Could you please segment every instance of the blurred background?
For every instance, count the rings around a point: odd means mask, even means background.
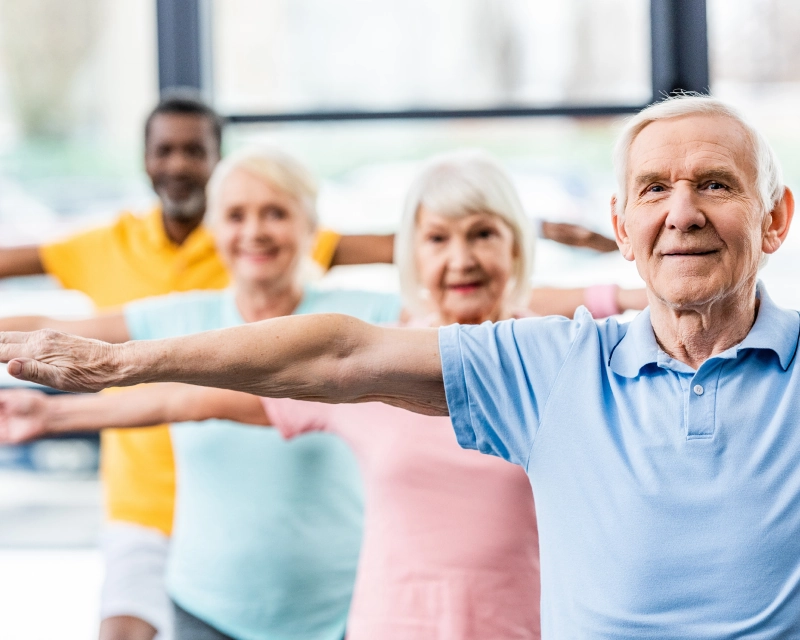
[[[114,218],[120,211],[145,209],[155,200],[142,169],[144,117],[165,87],[196,86],[228,120],[224,143],[226,152],[256,140],[282,146],[309,164],[323,180],[319,211],[324,224],[344,232],[391,233],[399,218],[403,196],[417,164],[431,153],[476,146],[494,152],[512,171],[530,215],[541,220],[575,222],[610,235],[608,200],[614,189],[610,160],[611,143],[622,118],[675,88],[706,90],[734,102],[762,127],[781,157],[789,186],[800,185],[800,3],[791,0],[283,0],[0,0],[0,246],[37,243]],[[16,640],[89,638],[97,631],[97,599],[102,573],[96,545],[101,520],[96,441],[73,439],[0,449],[0,638]],[[607,281],[637,287],[639,275],[620,257],[539,242],[535,281],[550,285],[575,286]],[[91,304],[81,294],[57,290],[55,283],[45,277],[0,281],[0,313],[75,316],[91,313]],[[795,282],[800,246],[796,231],[762,273],[774,298],[786,306],[800,307],[800,292]],[[393,267],[337,267],[325,278],[325,285],[397,289]],[[0,385],[14,383],[3,371]]]

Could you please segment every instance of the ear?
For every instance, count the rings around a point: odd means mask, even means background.
[[[627,261],[634,261],[634,255],[630,240],[625,225],[625,219],[618,210],[618,204],[616,194],[611,199],[610,203],[612,222],[613,227],[617,244],[622,255]]]
[[[786,186],[782,197],[772,211],[765,217],[762,244],[762,251],[766,254],[771,254],[778,250],[783,243],[789,231],[794,211],[794,198],[790,189]]]

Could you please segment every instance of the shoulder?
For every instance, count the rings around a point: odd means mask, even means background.
[[[557,316],[519,318],[473,326],[454,325],[440,329],[440,344],[443,354],[448,353],[454,358],[460,359],[467,353],[486,351],[486,356],[503,353],[512,354],[522,362],[536,363],[537,369],[548,363],[556,366],[568,359],[577,359],[587,362],[602,363],[624,334],[626,325],[622,325],[614,318],[594,320],[589,312],[582,307],[577,310],[574,319]]]

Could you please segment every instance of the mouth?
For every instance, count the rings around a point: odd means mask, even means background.
[[[280,252],[280,248],[275,247],[268,249],[255,251],[251,250],[247,251],[238,251],[238,257],[252,262],[262,263],[274,260]]]
[[[447,289],[455,293],[462,294],[468,294],[478,290],[484,286],[484,282],[465,282],[467,283],[462,283],[447,285]]]
[[[661,253],[663,257],[669,257],[692,258],[708,256],[720,252],[716,249],[711,250],[680,250]]]

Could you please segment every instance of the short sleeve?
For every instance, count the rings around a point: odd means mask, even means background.
[[[588,313],[584,311],[574,321],[560,317],[530,318],[477,325],[453,325],[439,329],[439,342],[445,388],[450,415],[459,443],[463,447],[498,456],[526,468],[533,441],[544,417],[548,398],[583,326],[594,323]]]
[[[59,241],[42,245],[39,249],[39,255],[45,272],[56,278],[62,286],[69,289],[84,290],[97,278],[96,270],[98,265],[107,262],[101,258],[107,253],[113,241],[113,231],[111,227],[103,227],[72,236]]]
[[[188,293],[176,293],[139,300],[125,305],[123,311],[128,332],[132,340],[151,340],[186,335],[224,326],[221,317],[221,292],[190,292]]]
[[[322,229],[317,231],[314,241],[311,256],[314,261],[326,270],[330,269],[337,248],[341,237],[340,233],[327,229]]]
[[[323,431],[328,431],[331,423],[331,412],[333,405],[323,403],[303,401],[288,399],[261,398],[265,411],[272,425],[288,440],[304,433]]]

